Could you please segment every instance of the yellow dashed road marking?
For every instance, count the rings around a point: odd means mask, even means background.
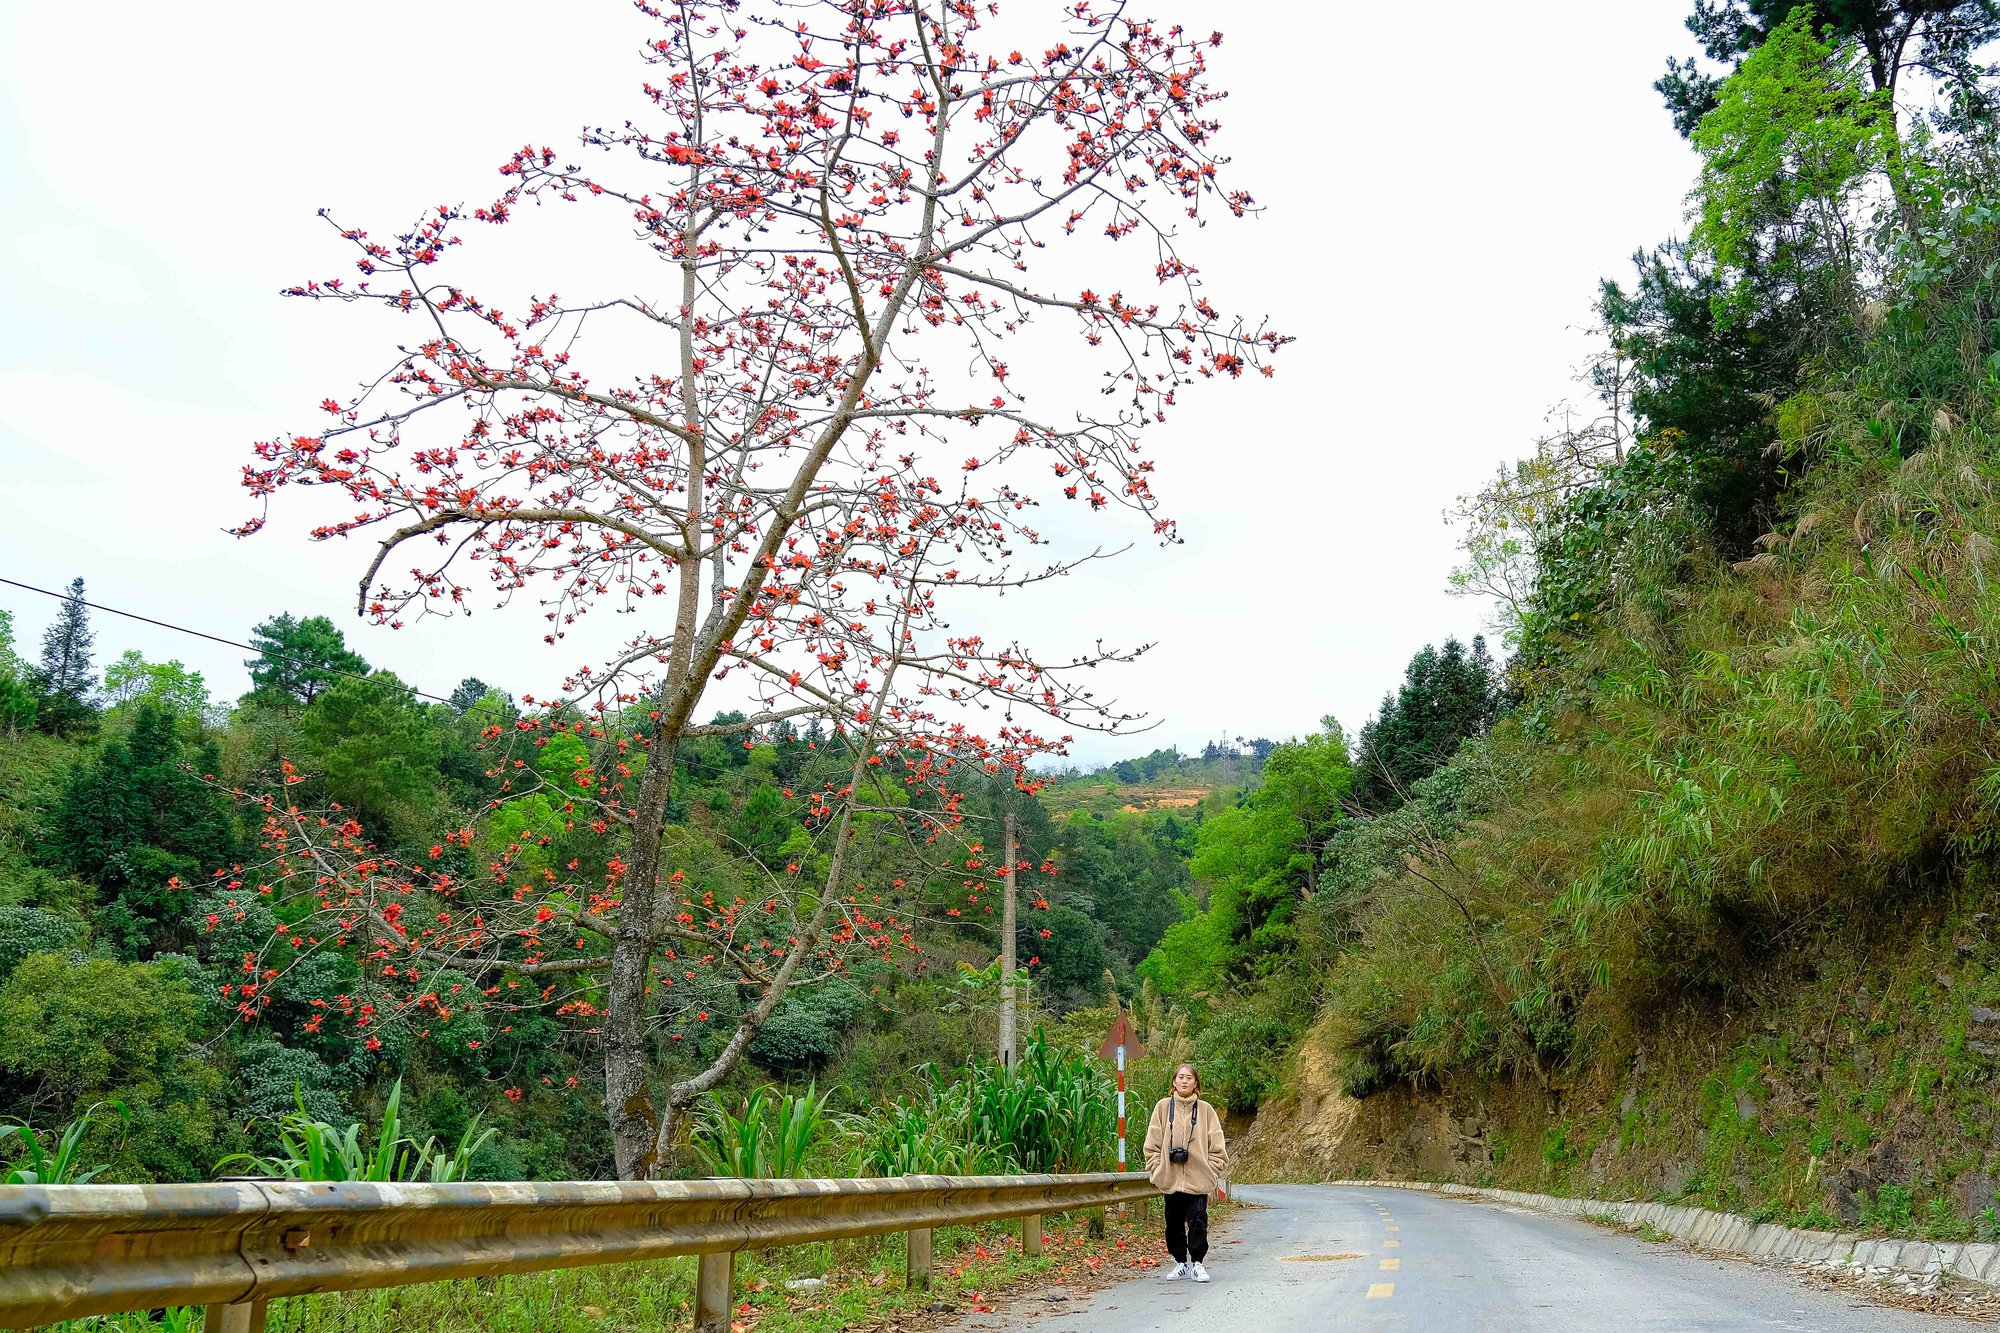
[[[1385,1248],[1399,1247],[1400,1242],[1394,1239],[1390,1239],[1383,1242]]]
[[[1381,1270],[1388,1271],[1399,1270],[1400,1266],[1400,1259],[1392,1257],[1381,1259],[1379,1265]]]
[[[1398,1232],[1401,1228],[1396,1225],[1388,1225],[1385,1229],[1391,1232]]]
[[[1366,1299],[1381,1299],[1391,1297],[1394,1291],[1394,1284],[1388,1282],[1372,1283],[1366,1294]]]

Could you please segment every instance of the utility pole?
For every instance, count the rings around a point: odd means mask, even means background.
[[[999,1023],[998,1054],[1002,1066],[1011,1069],[1016,1061],[1017,1002],[1015,977],[1016,967],[1016,848],[1015,815],[1010,810],[1005,817],[1005,857],[1001,968],[1001,1006]]]

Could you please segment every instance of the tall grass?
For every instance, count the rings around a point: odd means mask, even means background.
[[[82,1164],[83,1142],[98,1112],[107,1107],[129,1122],[129,1113],[124,1103],[114,1100],[94,1103],[57,1134],[51,1147],[46,1147],[33,1128],[24,1122],[0,1125],[0,1155],[8,1155],[10,1142],[17,1145],[16,1159],[0,1174],[0,1184],[19,1185],[82,1184],[90,1181],[108,1168],[101,1164],[85,1169]]]
[[[719,1098],[710,1093],[689,1141],[692,1151],[713,1176],[739,1178],[794,1178],[807,1174],[807,1166],[830,1136],[835,1124],[827,1106],[831,1095],[820,1093],[815,1082],[799,1093],[782,1092],[769,1084],[749,1092],[732,1113]]]
[[[1113,1082],[1084,1052],[1057,1048],[1039,1030],[1025,1045],[1021,1060],[1011,1069],[985,1059],[970,1059],[950,1076],[933,1063],[918,1070],[923,1090],[914,1097],[886,1104],[861,1121],[857,1168],[868,1174],[889,1176],[908,1174],[1063,1173],[1104,1169],[1115,1154],[1116,1115]]]
[[[446,1150],[433,1135],[421,1143],[403,1133],[401,1109],[402,1082],[399,1078],[391,1088],[380,1125],[371,1133],[363,1122],[352,1122],[343,1129],[310,1117],[300,1096],[297,1111],[284,1119],[278,1152],[272,1155],[236,1154],[217,1163],[218,1171],[240,1165],[262,1175],[309,1181],[421,1181],[447,1183],[470,1179],[472,1158],[497,1135],[497,1128],[481,1126],[481,1116],[473,1115],[454,1146]]]

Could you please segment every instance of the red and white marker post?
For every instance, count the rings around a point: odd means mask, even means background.
[[[1121,1010],[1099,1053],[1101,1058],[1111,1058],[1116,1060],[1117,1095],[1118,1169],[1122,1171],[1128,1170],[1127,1145],[1127,1058],[1140,1059],[1145,1051],[1138,1041],[1128,1014]]]
[[[1121,1172],[1127,1170],[1126,1121],[1126,1046],[1121,1042],[1116,1046],[1117,1098],[1118,1168]]]

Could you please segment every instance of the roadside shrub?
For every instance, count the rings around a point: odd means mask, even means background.
[[[126,1107],[130,1120],[112,1143],[109,1128],[92,1132],[88,1152],[108,1164],[111,1179],[204,1179],[216,1145],[228,1142],[221,1129],[222,1077],[198,1044],[202,1006],[172,963],[136,964],[35,952],[22,961],[0,987],[0,1104],[23,1108],[42,1123],[71,1120],[93,1101],[118,1101]]]
[[[1204,1097],[1232,1113],[1253,1113],[1261,1102],[1283,1091],[1290,1063],[1285,1052],[1297,1034],[1292,1023],[1261,1004],[1225,1011],[1196,1037],[1193,1060],[1201,1072]]]
[[[310,1051],[286,1047],[273,1039],[253,1041],[239,1053],[235,1082],[236,1095],[232,1108],[238,1121],[247,1124],[258,1141],[275,1145],[277,1132],[287,1117],[300,1108],[315,1118],[331,1121],[341,1118],[344,1109],[339,1095],[333,1088],[334,1076],[323,1060]]]
[[[865,1004],[864,998],[850,989],[831,983],[788,994],[749,1046],[749,1056],[767,1067],[780,1070],[796,1070],[823,1066],[838,1054],[847,1032]]]
[[[33,953],[64,954],[78,946],[82,937],[81,927],[74,920],[38,908],[0,905],[0,982],[4,980],[20,962]]]

